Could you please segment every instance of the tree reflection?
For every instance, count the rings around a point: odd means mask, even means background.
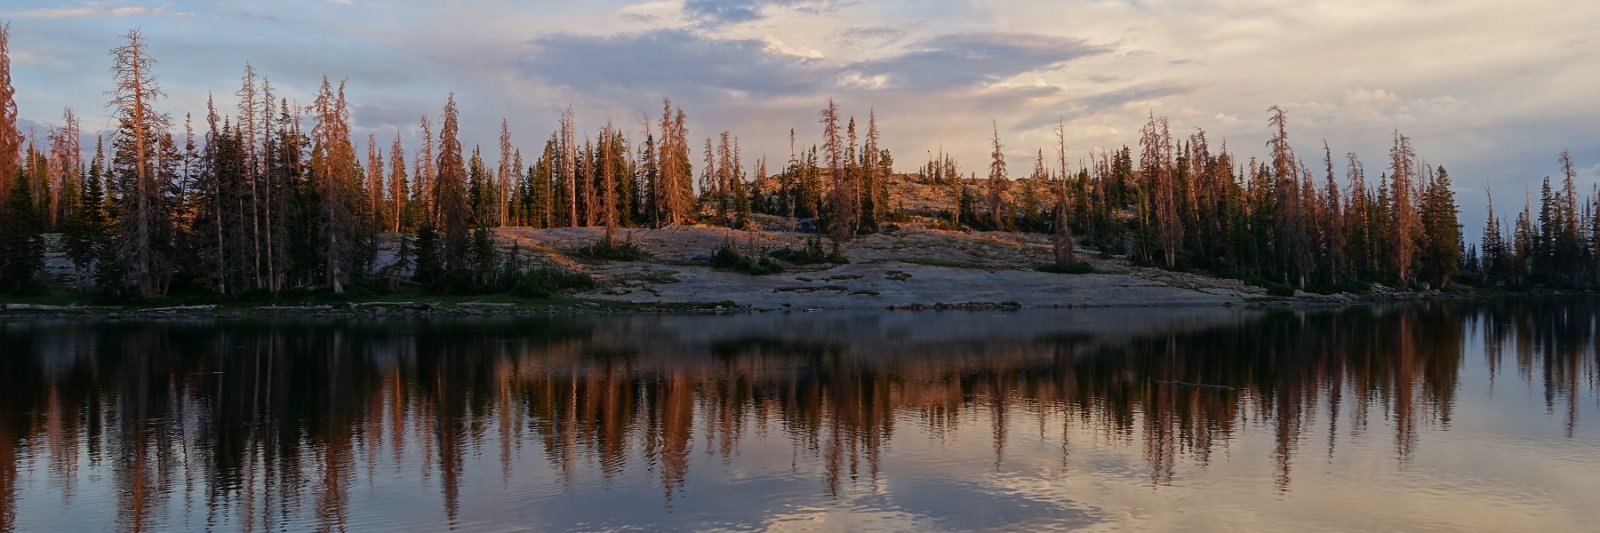
[[[450,323],[409,322],[80,324],[43,322],[0,325],[0,487],[0,531],[15,531],[23,476],[47,477],[51,490],[70,502],[83,468],[108,474],[116,493],[116,530],[160,530],[197,489],[208,527],[271,530],[314,523],[321,530],[348,526],[353,486],[413,472],[437,484],[438,506],[452,523],[459,521],[469,462],[482,453],[497,459],[503,484],[510,484],[534,452],[569,491],[596,474],[607,487],[633,467],[650,473],[668,506],[686,488],[699,457],[731,465],[749,435],[781,434],[792,444],[792,470],[819,470],[821,490],[832,496],[857,483],[875,488],[894,437],[944,440],[964,431],[988,431],[995,469],[1004,467],[1012,429],[1031,420],[1060,439],[1063,467],[1070,464],[1073,428],[1111,445],[1141,450],[1151,484],[1171,483],[1186,463],[1205,465],[1241,431],[1259,426],[1270,431],[1276,484],[1287,491],[1307,434],[1327,423],[1326,457],[1336,455],[1337,435],[1392,430],[1395,458],[1405,462],[1422,446],[1429,428],[1450,426],[1467,345],[1480,343],[1491,377],[1503,380],[1507,353],[1519,379],[1542,386],[1548,409],[1565,415],[1569,437],[1578,423],[1579,398],[1600,386],[1599,308],[1567,302],[1512,300],[1474,305],[1441,304],[1319,312],[1272,312],[1235,323],[1156,329],[1131,336],[1049,330],[1030,335],[931,343],[868,342],[848,336],[696,334],[715,319],[516,319]]]

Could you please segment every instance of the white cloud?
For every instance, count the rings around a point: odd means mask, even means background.
[[[767,45],[767,50],[778,53],[810,59],[822,59],[824,56],[823,52],[812,48],[800,46],[791,46],[776,37],[768,36],[762,39]]]
[[[884,87],[888,80],[887,76],[881,75],[865,75],[857,71],[849,71],[840,75],[838,79],[838,85],[845,88],[864,89],[879,89]]]

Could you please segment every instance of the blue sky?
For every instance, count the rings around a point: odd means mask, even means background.
[[[202,1],[150,0],[9,0],[0,12],[12,25],[13,74],[22,117],[41,134],[69,106],[83,118],[85,130],[108,129],[109,50],[134,26],[145,32],[168,98],[160,107],[180,120],[185,112],[202,115],[208,93],[230,110],[243,66],[248,61],[286,97],[308,103],[323,74],[348,81],[358,135],[390,139],[399,130],[413,147],[418,117],[437,114],[451,91],[461,103],[465,141],[493,146],[502,115],[510,122],[516,145],[535,152],[569,103],[586,131],[612,120],[636,129],[642,113],[656,114],[665,95],[684,106],[695,139],[727,128],[740,137],[746,152],[786,159],[790,127],[808,144],[820,136],[815,113],[831,97],[864,122],[868,109],[876,109],[886,144],[906,171],[942,146],[970,169],[985,168],[990,120],[998,125],[1014,168],[1031,168],[1033,150],[1050,144],[1055,119],[1066,119],[1072,159],[1133,142],[1147,114],[1166,115],[1177,133],[1203,128],[1244,157],[1264,153],[1267,106],[1278,104],[1289,112],[1291,141],[1307,159],[1318,158],[1325,138],[1337,153],[1358,152],[1375,180],[1394,129],[1410,135],[1425,161],[1450,167],[1470,239],[1481,222],[1485,185],[1494,191],[1502,212],[1520,207],[1523,191],[1557,172],[1558,152],[1572,150],[1588,190],[1600,169],[1600,2],[1465,0],[1454,1],[1120,0],[1025,2],[994,0],[616,0],[579,2],[367,0]]]

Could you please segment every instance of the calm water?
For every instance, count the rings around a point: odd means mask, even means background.
[[[1094,529],[1583,530],[1600,520],[1600,423],[1599,302],[1571,300],[1296,312],[1110,310],[1001,313],[900,313],[604,317],[415,321],[73,323],[13,321],[0,326],[0,531],[760,529]]]

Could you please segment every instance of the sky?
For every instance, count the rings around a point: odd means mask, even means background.
[[[821,142],[817,113],[831,98],[862,123],[874,112],[899,171],[911,171],[934,151],[951,152],[965,170],[985,170],[992,128],[998,130],[1014,175],[1031,170],[1036,150],[1054,146],[1053,127],[1064,121],[1072,166],[1104,151],[1137,144],[1137,131],[1150,115],[1167,117],[1175,133],[1203,131],[1241,156],[1264,155],[1269,105],[1287,111],[1291,143],[1312,168],[1320,168],[1324,140],[1336,156],[1357,152],[1375,183],[1395,130],[1410,136],[1421,159],[1450,170],[1469,241],[1480,232],[1488,190],[1502,214],[1519,208],[1545,175],[1560,179],[1559,152],[1571,151],[1585,192],[1600,180],[1600,5],[1566,0],[1060,0],[613,0],[577,1],[281,0],[277,1],[7,0],[0,15],[11,23],[13,78],[24,127],[42,135],[70,107],[82,118],[85,131],[109,130],[110,54],[132,27],[145,33],[166,98],[158,107],[180,121],[186,112],[203,117],[208,94],[229,111],[246,61],[290,100],[309,104],[323,76],[347,81],[356,135],[376,134],[382,147],[399,132],[414,153],[419,116],[438,117],[446,96],[453,93],[461,107],[463,141],[494,152],[501,118],[509,122],[515,146],[536,153],[570,104],[583,131],[594,132],[609,119],[628,131],[640,131],[643,114],[658,117],[663,96],[684,107],[692,140],[727,130],[740,139],[748,162],[765,153],[777,168],[788,156],[790,127],[803,145]]]

